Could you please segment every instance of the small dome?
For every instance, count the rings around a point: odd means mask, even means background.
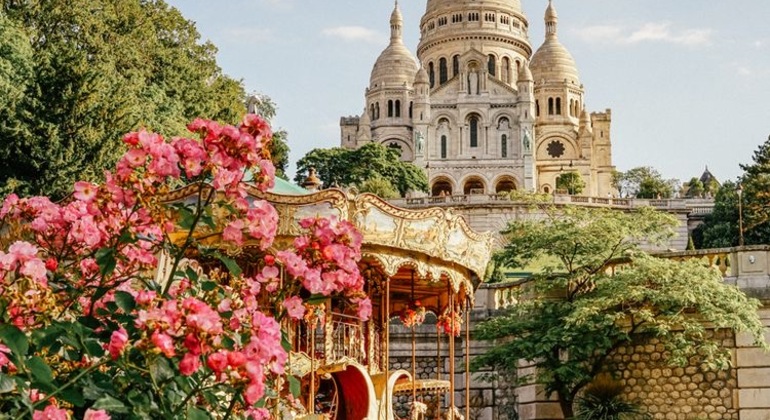
[[[420,67],[415,75],[414,83],[416,84],[420,83],[425,84],[429,84],[429,76],[427,70],[422,66],[420,66]]]
[[[533,75],[528,65],[524,65],[520,66],[520,69],[518,75],[518,80],[519,82],[526,81],[532,81],[534,80]]]
[[[580,85],[579,76],[576,64],[572,56],[568,51],[559,41],[557,35],[557,29],[558,19],[556,11],[550,0],[545,14],[546,34],[546,38],[544,42],[532,57],[530,66],[536,83],[544,80],[548,82],[565,82]]]
[[[403,43],[401,33],[403,21],[397,1],[391,17],[390,23],[391,31],[390,44],[380,55],[376,61],[373,68],[370,79],[370,88],[389,86],[403,86],[404,84],[411,85],[417,70],[417,64],[415,58]]]

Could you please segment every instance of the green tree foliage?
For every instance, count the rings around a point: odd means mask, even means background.
[[[509,242],[495,259],[511,268],[522,268],[536,260],[548,262],[540,273],[535,274],[524,290],[530,298],[521,300],[506,313],[482,323],[477,331],[479,338],[494,341],[493,347],[485,354],[474,359],[474,367],[488,366],[505,371],[515,370],[522,359],[537,366],[536,377],[521,380],[535,380],[544,385],[547,393],[556,395],[566,418],[573,417],[573,404],[582,389],[605,368],[610,354],[621,345],[641,342],[653,336],[666,345],[669,355],[666,361],[673,365],[684,365],[693,357],[714,369],[728,367],[730,353],[709,338],[706,325],[748,332],[764,346],[762,326],[756,312],[759,302],[748,298],[737,288],[724,283],[720,273],[696,261],[682,262],[653,257],[639,250],[638,242],[661,243],[671,237],[676,223],[672,216],[644,208],[628,213],[603,209],[571,207],[562,208],[542,207],[547,217],[541,220],[514,220],[504,232]],[[617,264],[623,264],[622,270],[611,270]]]
[[[697,177],[693,177],[685,184],[686,192],[686,197],[701,197],[706,191],[704,184]]]
[[[736,191],[737,185],[733,182],[727,180],[717,191],[714,201],[714,208],[711,214],[707,215],[703,224],[697,228],[693,235],[696,248],[720,248],[736,246],[739,244],[739,220],[738,195]]]
[[[650,199],[661,198],[671,198],[678,183],[678,181],[674,179],[665,180],[657,170],[651,167],[637,167],[624,172],[616,172],[613,176],[613,184],[618,190],[621,196]]]
[[[428,192],[428,182],[425,173],[419,168],[412,164],[400,160],[400,151],[372,142],[354,150],[342,148],[320,149],[314,149],[297,162],[297,173],[294,180],[300,185],[307,176],[309,168],[314,167],[318,176],[324,183],[325,188],[336,186],[342,187],[361,186],[369,179],[380,178],[389,182],[402,197],[409,191],[419,191]]]
[[[0,27],[0,91],[0,188],[2,193],[43,194],[59,197],[67,193],[75,179],[98,180],[105,168],[112,166],[122,151],[120,139],[123,133],[145,127],[171,136],[185,134],[184,125],[192,119],[203,116],[225,122],[234,123],[242,116],[244,92],[240,82],[223,75],[215,60],[216,49],[211,43],[202,43],[193,23],[185,19],[178,11],[159,0],[75,0],[25,1],[3,0]],[[6,95],[9,86],[13,91]]]
[[[557,191],[565,191],[571,195],[577,195],[582,193],[585,187],[585,182],[580,175],[576,172],[568,172],[557,177],[556,182],[556,187]]]
[[[749,245],[756,244],[770,244],[770,136],[767,141],[758,147],[752,158],[752,163],[739,165],[744,172],[740,181],[743,188],[743,211],[745,244]]]
[[[389,181],[381,177],[375,177],[366,180],[358,186],[359,192],[364,193],[372,193],[384,199],[390,199],[397,198],[401,195],[398,192]]]
[[[578,407],[575,417],[576,420],[652,420],[651,416],[645,414],[639,405],[625,400],[622,395],[624,388],[620,381],[613,379],[611,375],[604,373],[597,376],[590,384],[586,386],[585,391],[578,399]]]
[[[288,145],[288,134],[286,130],[281,129],[273,132],[273,138],[269,148],[272,161],[276,169],[276,176],[288,181],[287,171],[289,162],[289,155],[290,149]],[[250,112],[254,111],[266,119],[272,121],[277,112],[277,107],[271,98],[266,95],[260,94],[255,94],[248,97],[247,104]]]

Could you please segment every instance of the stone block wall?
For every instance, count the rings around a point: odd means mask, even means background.
[[[666,363],[666,352],[664,346],[653,338],[643,344],[630,345],[619,348],[612,356],[608,367],[624,386],[626,399],[640,404],[655,420],[724,419],[739,419],[737,403],[738,392],[737,369],[714,371],[700,365],[694,361],[685,367],[672,367]],[[721,340],[723,348],[735,349],[735,339],[730,331],[716,331],[714,339]]]

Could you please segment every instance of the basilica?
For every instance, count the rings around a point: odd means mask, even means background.
[[[427,171],[431,195],[492,194],[515,190],[555,193],[557,177],[573,172],[581,177],[586,187],[581,194],[603,197],[613,194],[610,125],[611,111],[589,113],[585,108],[585,93],[574,59],[558,38],[558,16],[551,0],[545,12],[545,40],[533,55],[528,34],[529,23],[518,0],[429,0],[420,24],[421,37],[415,57],[402,41],[403,20],[397,1],[390,19],[390,43],[375,62],[365,94],[365,108],[360,117],[341,117],[341,146],[354,149],[372,141],[399,149],[403,160],[411,162]]]

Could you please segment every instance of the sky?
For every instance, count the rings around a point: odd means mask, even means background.
[[[754,151],[770,136],[770,4],[769,0],[553,0],[559,16],[559,39],[574,56],[585,91],[588,111],[612,110],[613,163],[622,171],[641,166],[653,166],[665,177],[686,181],[701,174],[706,166],[720,180],[734,179],[742,173],[738,164],[750,162]],[[279,108],[273,127],[288,130],[292,177],[295,162],[312,149],[339,146],[339,117],[362,113],[365,92],[374,62],[388,43],[393,0],[167,0],[195,23],[203,39],[212,41],[219,49],[217,61],[227,75],[243,81],[247,91],[269,95]],[[425,10],[426,0],[400,0],[404,20],[404,43],[414,52],[419,41],[419,21]],[[548,0],[520,0],[530,25],[530,42],[535,51],[544,40],[543,16]]]

